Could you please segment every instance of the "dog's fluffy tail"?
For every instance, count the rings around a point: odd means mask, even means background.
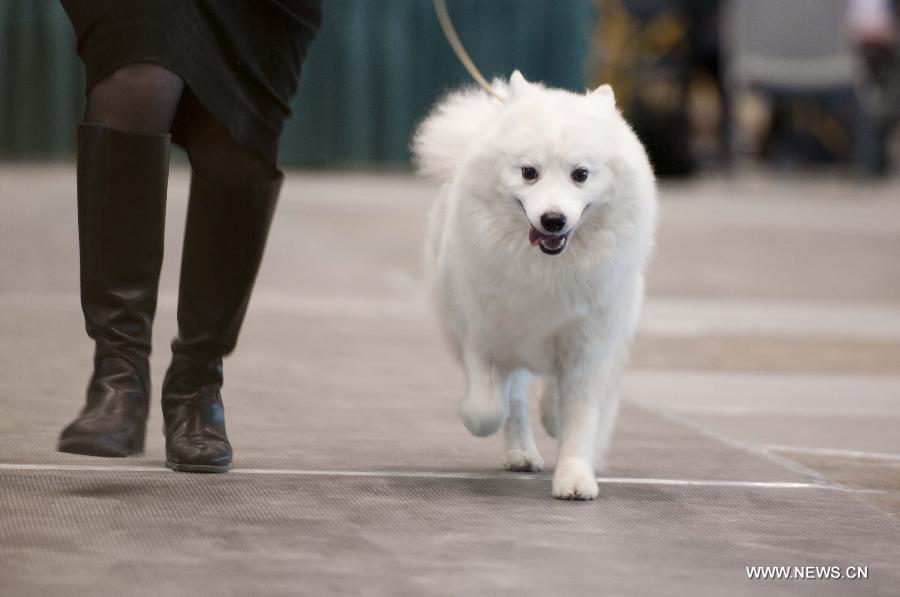
[[[412,143],[412,151],[416,166],[420,173],[440,183],[444,183],[450,180],[462,162],[469,148],[471,142],[501,106],[498,100],[476,87],[453,92],[440,101],[421,124],[415,134]],[[494,81],[493,86],[500,93],[505,95],[507,85],[502,81]]]

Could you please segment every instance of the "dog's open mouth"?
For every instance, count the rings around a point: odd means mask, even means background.
[[[557,255],[561,253],[566,249],[568,242],[569,232],[561,234],[548,234],[538,231],[533,225],[529,232],[529,241],[532,246],[538,246],[542,252],[548,255]]]

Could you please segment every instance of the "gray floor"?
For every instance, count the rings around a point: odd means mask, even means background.
[[[470,438],[454,415],[463,377],[445,353],[423,304],[418,280],[421,233],[432,188],[407,176],[290,173],[240,348],[227,362],[225,396],[237,470],[222,476],[183,475],[163,469],[159,412],[153,411],[146,455],[125,461],[84,458],[53,452],[56,433],[79,409],[91,355],[78,310],[73,169],[69,166],[0,166],[0,554],[0,595],[514,595],[900,594],[900,210],[900,186],[861,187],[829,181],[713,180],[663,187],[663,222],[640,334],[625,382],[626,399],[598,501],[566,504],[549,498],[549,476],[501,473],[499,440]],[[170,187],[169,234],[153,361],[157,388],[165,367],[167,341],[173,336],[177,271],[187,174],[175,171]],[[868,580],[748,580],[745,567],[754,565],[868,567]],[[541,433],[539,444],[552,470],[554,445]]]

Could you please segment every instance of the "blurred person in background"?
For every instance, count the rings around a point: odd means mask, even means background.
[[[742,131],[755,139],[747,148],[764,160],[782,170],[828,167],[852,167],[861,174],[873,174],[884,168],[879,159],[873,159],[880,129],[879,124],[867,110],[861,109],[861,90],[868,85],[868,72],[858,58],[846,22],[860,9],[849,0],[798,0],[791,2],[776,0],[730,0],[723,23],[728,49],[729,83],[738,99],[738,113],[743,116]],[[748,119],[754,111],[757,117]]]
[[[732,112],[746,114],[748,90],[726,79],[726,70],[733,68],[735,26],[804,23],[803,11],[818,9],[815,3],[760,3],[749,0],[606,0],[600,3],[599,47],[601,60],[598,79],[616,87],[617,101],[644,143],[659,176],[689,177],[702,165],[731,165],[734,139]],[[752,154],[782,170],[820,166],[851,165],[864,176],[881,176],[890,170],[891,140],[900,108],[900,62],[898,48],[897,13],[899,0],[844,0],[822,4],[825,17],[816,21],[833,27],[812,35],[844,37],[849,29],[851,44],[846,44],[847,64],[852,64],[851,49],[857,52],[859,67],[853,77],[847,72],[847,80],[812,84],[755,80],[754,97],[766,115],[752,123]],[[830,42],[819,45],[802,35],[770,50],[765,44],[766,32],[756,29],[740,32],[755,45],[750,50],[766,52],[765,60],[832,60]],[[735,7],[751,20],[733,21]]]
[[[276,165],[276,154],[283,123],[290,116],[289,100],[296,90],[302,61],[321,20],[321,0],[185,1],[124,2],[120,0],[61,0],[77,34],[77,49],[86,69],[87,108],[78,131],[77,184],[81,298],[87,333],[95,342],[94,368],[82,413],[60,433],[59,451],[107,457],[123,457],[143,451],[150,396],[149,354],[162,258],[170,141],[185,147],[192,172],[178,299],[178,335],[172,344],[173,357],[162,388],[167,467],[188,472],[223,472],[231,466],[232,452],[226,433],[220,389],[223,382],[222,357],[234,350],[262,255],[283,177]]]
[[[684,177],[695,173],[701,160],[697,142],[699,128],[712,129],[714,161],[727,163],[729,154],[727,95],[723,84],[720,44],[720,16],[721,0],[609,0],[600,3],[600,51],[602,60],[599,81],[610,82],[616,90],[617,101],[646,147],[657,174],[664,177]],[[705,98],[711,98],[699,118],[691,103],[699,90]]]
[[[900,11],[900,0],[850,0],[848,15],[848,29],[864,68],[858,87],[858,96],[863,113],[859,133],[859,140],[862,166],[866,174],[883,175],[889,171],[889,140],[900,115],[900,31],[898,27],[898,15]]]

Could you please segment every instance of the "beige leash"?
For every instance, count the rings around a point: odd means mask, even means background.
[[[497,93],[486,79],[482,75],[468,54],[457,34],[446,6],[445,0],[433,0],[435,11],[439,22],[447,40],[460,61],[469,73],[484,90],[498,99],[502,101],[504,98]]]

